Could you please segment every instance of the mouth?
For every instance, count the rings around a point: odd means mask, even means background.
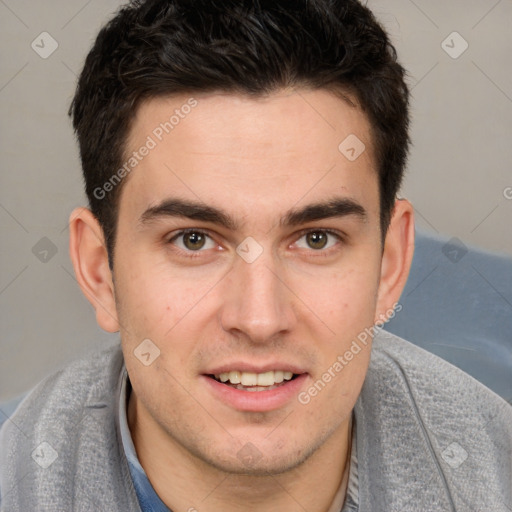
[[[228,372],[224,372],[219,374],[210,374],[206,376],[222,384],[240,390],[250,392],[256,392],[269,391],[278,388],[299,377],[299,374],[295,374],[289,371],[279,370],[272,370],[261,373],[246,372],[237,370],[233,370]]]
[[[218,370],[214,373],[202,374],[202,381],[206,384],[206,388],[213,398],[235,410],[245,412],[264,412],[289,407],[294,403],[299,392],[305,387],[308,377],[308,373],[295,373],[289,370],[268,370],[260,373],[227,369]]]

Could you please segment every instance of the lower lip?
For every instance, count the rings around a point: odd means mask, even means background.
[[[238,410],[246,412],[262,412],[269,411],[281,408],[295,398],[302,388],[307,377],[307,374],[301,374],[295,378],[273,389],[265,391],[246,391],[238,389],[222,383],[205,375],[201,376],[216,397],[231,407]]]

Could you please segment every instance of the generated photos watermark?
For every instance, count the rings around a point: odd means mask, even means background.
[[[327,385],[341,373],[344,368],[350,364],[350,363],[373,338],[386,322],[392,319],[403,309],[401,304],[396,303],[393,308],[389,310],[384,314],[380,313],[379,318],[372,327],[366,328],[361,332],[357,336],[352,342],[350,348],[340,355],[338,355],[336,359],[322,375],[321,378],[317,379],[312,386],[298,394],[298,401],[303,405],[309,404],[313,398],[319,394]]]
[[[94,197],[99,200],[103,199],[128,175],[135,169],[144,158],[149,155],[152,150],[156,148],[159,143],[162,142],[166,135],[170,134],[189,113],[198,105],[198,101],[192,97],[180,107],[174,110],[174,114],[167,120],[161,123],[153,129],[151,134],[147,136],[145,143],[137,150],[132,153],[118,170],[100,187],[96,187],[93,192]]]

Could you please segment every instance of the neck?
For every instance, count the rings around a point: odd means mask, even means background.
[[[304,462],[292,470],[283,473],[264,476],[243,475],[223,472],[193,455],[153,422],[132,391],[128,406],[128,421],[134,445],[140,462],[159,497],[171,510],[214,512],[221,510],[228,512],[243,510],[251,512],[275,512],[279,511],[302,512],[327,512],[331,506],[341,484],[350,453],[351,431],[350,417]]]

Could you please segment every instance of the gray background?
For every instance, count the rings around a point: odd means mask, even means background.
[[[23,0],[0,0],[0,149],[1,153],[0,220],[2,235],[0,258],[0,402],[29,389],[50,371],[118,336],[104,333],[96,325],[93,309],[82,295],[75,280],[68,254],[68,216],[73,207],[86,204],[76,147],[67,112],[81,64],[99,28],[122,2],[110,0],[54,0],[42,2]],[[512,37],[509,30],[512,20],[512,0],[372,0],[368,4],[388,29],[404,66],[409,70],[413,99],[412,149],[403,194],[415,204],[418,226],[427,230],[456,237],[468,244],[512,256],[512,199],[506,199],[512,185]],[[48,32],[58,44],[57,50],[44,60],[30,45],[33,41],[41,47],[41,32]],[[463,47],[463,39],[449,35],[456,31],[469,44],[468,49],[456,59],[449,55],[442,45],[455,56]],[[47,35],[45,41],[40,53],[51,48]]]

